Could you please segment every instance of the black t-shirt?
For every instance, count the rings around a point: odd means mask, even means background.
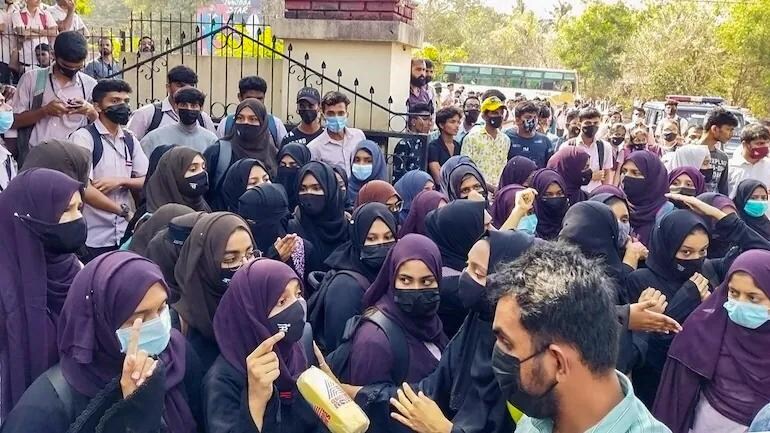
[[[460,155],[461,149],[461,144],[454,140],[454,151],[451,155],[440,136],[439,138],[429,143],[428,156],[428,165],[432,162],[437,162],[442,166],[450,157]]]
[[[545,135],[537,132],[533,137],[529,138],[522,137],[512,130],[507,130],[506,134],[510,139],[511,143],[508,154],[508,160],[516,156],[523,156],[528,158],[535,162],[538,168],[545,168],[548,160],[553,150],[553,145],[550,139]]]
[[[301,131],[296,127],[295,127],[285,136],[281,143],[281,148],[286,145],[292,143],[306,145],[311,141],[317,137],[323,132],[323,128],[321,128],[313,134],[307,134]]]

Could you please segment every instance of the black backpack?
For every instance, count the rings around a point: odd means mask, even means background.
[[[347,275],[359,284],[364,290],[369,287],[370,281],[364,276],[357,272],[349,270],[337,270],[324,273],[320,271],[311,272],[308,276],[308,280],[309,286],[314,290],[307,300],[308,309],[307,320],[315,331],[315,340],[322,352],[327,353],[330,345],[325,340],[322,330],[325,329],[325,309],[330,286],[332,281],[339,275]]]
[[[92,159],[92,167],[96,167],[103,155],[103,144],[101,135],[93,122],[84,128],[89,132],[93,140]],[[130,132],[124,130],[124,141],[128,149],[128,153],[126,156],[127,161],[132,160],[134,151],[135,142],[133,137]]]
[[[342,342],[339,347],[326,357],[326,362],[338,378],[344,383],[350,381],[350,357],[354,337],[360,325],[365,322],[373,323],[384,332],[390,343],[393,358],[391,374],[392,383],[397,384],[404,383],[407,377],[409,365],[409,350],[405,334],[402,328],[383,313],[375,308],[371,308],[362,315],[353,317],[347,322]]]

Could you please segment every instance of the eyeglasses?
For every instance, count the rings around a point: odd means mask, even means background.
[[[255,249],[244,254],[222,262],[223,266],[229,269],[240,269],[244,265],[248,263],[252,260],[262,257],[262,253],[259,249]]]
[[[392,212],[400,212],[403,208],[403,201],[402,201],[395,202],[397,203],[387,205],[389,210]]]

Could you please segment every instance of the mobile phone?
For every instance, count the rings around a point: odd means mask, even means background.
[[[81,107],[83,105],[83,101],[78,100],[74,99],[68,99],[66,103],[68,105],[67,106],[75,108],[77,107]]]

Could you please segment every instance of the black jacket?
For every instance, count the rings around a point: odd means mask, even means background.
[[[254,433],[259,432],[251,417],[248,405],[247,386],[247,377],[231,366],[229,362],[220,356],[214,363],[204,379],[204,407],[207,433]],[[292,401],[281,399],[275,389],[273,395],[266,408],[263,423],[263,431],[269,433],[303,433],[328,432],[310,406],[296,389]]]
[[[364,292],[368,289],[368,285],[365,287],[349,274],[337,273],[329,283],[324,301],[323,325],[320,331],[323,335],[324,350],[331,352],[339,346],[342,341],[347,321],[351,318],[362,313],[362,299]],[[362,282],[366,277],[361,275]]]

